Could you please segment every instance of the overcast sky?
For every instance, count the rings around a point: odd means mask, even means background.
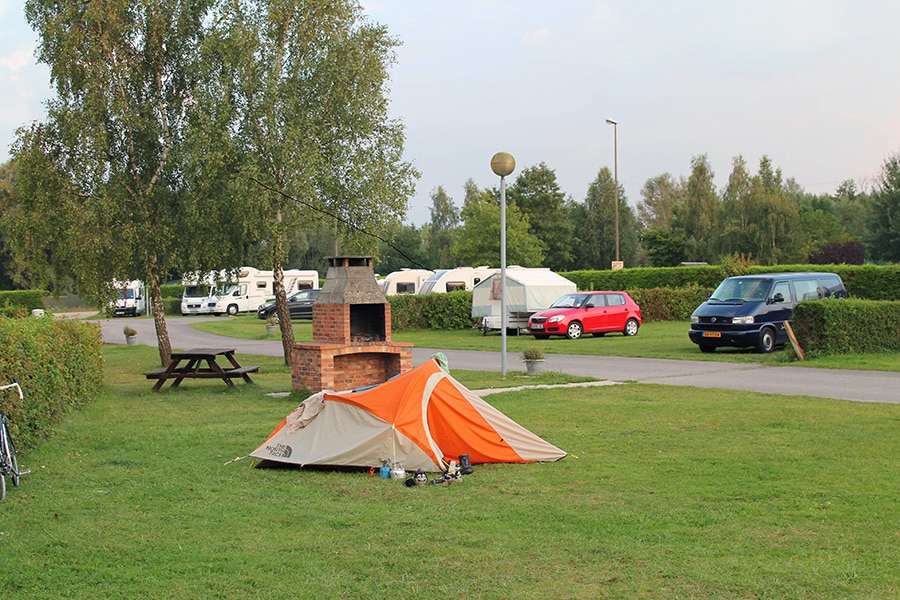
[[[726,182],[734,156],[742,154],[754,173],[763,154],[810,193],[830,193],[847,178],[869,188],[887,157],[900,150],[900,78],[896,75],[900,5],[896,0],[653,0],[454,0],[365,0],[365,13],[401,41],[389,83],[392,115],[406,124],[406,157],[422,174],[411,202],[408,221],[420,225],[430,218],[431,193],[440,185],[461,206],[465,181],[472,177],[480,187],[496,187],[500,180],[490,171],[490,159],[498,150],[512,153],[518,165],[509,182],[522,170],[542,162],[555,171],[563,192],[580,202],[602,166],[614,167],[614,133],[606,118],[618,121],[618,171],[630,204],[637,204],[645,180],[663,173],[688,177],[692,157],[707,153],[720,189]],[[0,160],[6,160],[15,127],[43,117],[43,102],[50,94],[48,70],[33,59],[35,36],[23,19],[24,0],[0,0]]]

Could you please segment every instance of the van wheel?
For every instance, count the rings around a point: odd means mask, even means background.
[[[235,316],[239,313],[237,304],[232,304],[227,307],[227,314],[230,316]]]
[[[633,336],[637,334],[639,327],[638,323],[636,319],[629,319],[626,323],[623,332],[623,336]]]
[[[715,346],[707,345],[699,345],[699,348],[701,352],[706,353],[714,353],[716,349],[716,347]]]
[[[576,321],[569,324],[566,335],[570,339],[578,339],[582,336],[583,330],[583,326],[578,322]]]
[[[769,353],[775,348],[775,333],[773,329],[768,327],[762,329],[758,342],[757,347],[758,352],[763,353]]]

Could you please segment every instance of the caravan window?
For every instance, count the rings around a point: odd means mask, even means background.
[[[457,291],[466,289],[466,286],[464,282],[448,282],[446,285],[446,291],[449,292]]]
[[[415,294],[415,283],[411,282],[399,282],[396,286],[396,294]]]

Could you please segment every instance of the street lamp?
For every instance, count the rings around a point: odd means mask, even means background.
[[[618,196],[619,190],[617,168],[617,121],[608,117],[605,122],[614,126],[614,168],[615,190],[615,260],[618,264],[620,260],[620,246],[619,223],[619,201]]]
[[[500,218],[500,241],[501,251],[500,255],[501,267],[501,375],[505,379],[507,372],[507,307],[506,284],[506,212],[505,189],[505,177],[512,173],[515,168],[515,159],[510,153],[498,152],[491,158],[491,167],[494,173],[500,177],[500,189],[501,193],[500,204],[501,209]]]

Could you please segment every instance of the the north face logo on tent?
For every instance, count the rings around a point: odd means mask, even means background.
[[[273,444],[265,446],[265,449],[268,453],[270,458],[276,459],[278,458],[285,459],[290,458],[292,454],[292,450],[291,446],[284,444]]]

